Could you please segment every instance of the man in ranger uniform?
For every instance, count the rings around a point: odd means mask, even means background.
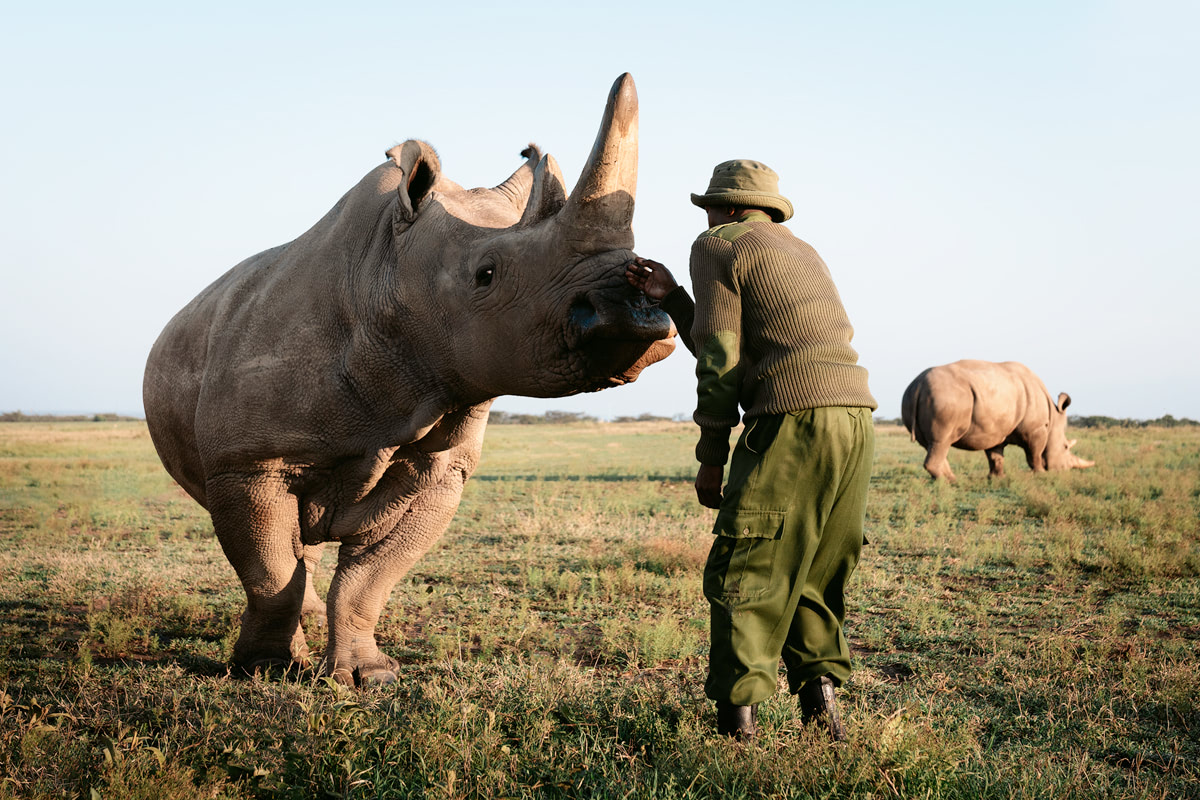
[[[718,732],[740,738],[754,737],[757,705],[775,692],[779,659],[784,658],[790,691],[799,695],[803,722],[820,724],[835,741],[846,738],[833,693],[850,675],[850,656],[844,633],[844,587],[859,559],[874,442],[871,412],[877,406],[851,343],[852,329],[830,273],[816,252],[782,225],[793,213],[791,202],[778,192],[778,175],[760,161],[734,160],[717,165],[707,191],[690,199],[707,212],[709,228],[692,244],[690,267],[695,303],[662,264],[639,257],[627,265],[626,278],[671,315],[683,341],[697,358],[697,407],[693,418],[700,427],[696,489],[699,503],[717,509],[715,539],[704,570],[703,590],[711,606],[709,671],[705,691],[717,705]],[[728,481],[722,485],[731,429],[740,422],[739,403],[746,424],[733,452]]]

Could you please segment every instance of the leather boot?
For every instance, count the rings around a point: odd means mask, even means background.
[[[738,740],[748,740],[753,739],[757,731],[757,704],[747,706],[734,704],[722,701],[717,701],[717,730],[719,734],[730,736]]]
[[[835,700],[835,687],[831,678],[826,675],[809,681],[802,686],[797,694],[801,709],[801,722],[806,725],[814,723],[825,729],[830,739],[836,742],[845,741],[847,737],[846,731],[840,719]]]

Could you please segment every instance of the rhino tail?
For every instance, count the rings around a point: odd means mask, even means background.
[[[917,411],[919,407],[921,389],[920,384],[908,387],[912,390],[912,395],[904,398],[902,404],[902,421],[910,434],[910,441],[916,442],[916,438],[915,433],[917,425]]]

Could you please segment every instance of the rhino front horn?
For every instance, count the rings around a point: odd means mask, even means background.
[[[638,102],[635,84],[630,74],[626,72],[615,81],[610,92],[600,128],[587,162],[562,212],[563,221],[582,238],[591,240],[597,249],[633,249],[632,219],[636,192],[638,151]]]

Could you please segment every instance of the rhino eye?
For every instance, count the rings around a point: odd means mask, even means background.
[[[476,286],[483,287],[490,285],[494,277],[495,269],[494,265],[489,263],[482,266],[477,270],[474,277]]]

